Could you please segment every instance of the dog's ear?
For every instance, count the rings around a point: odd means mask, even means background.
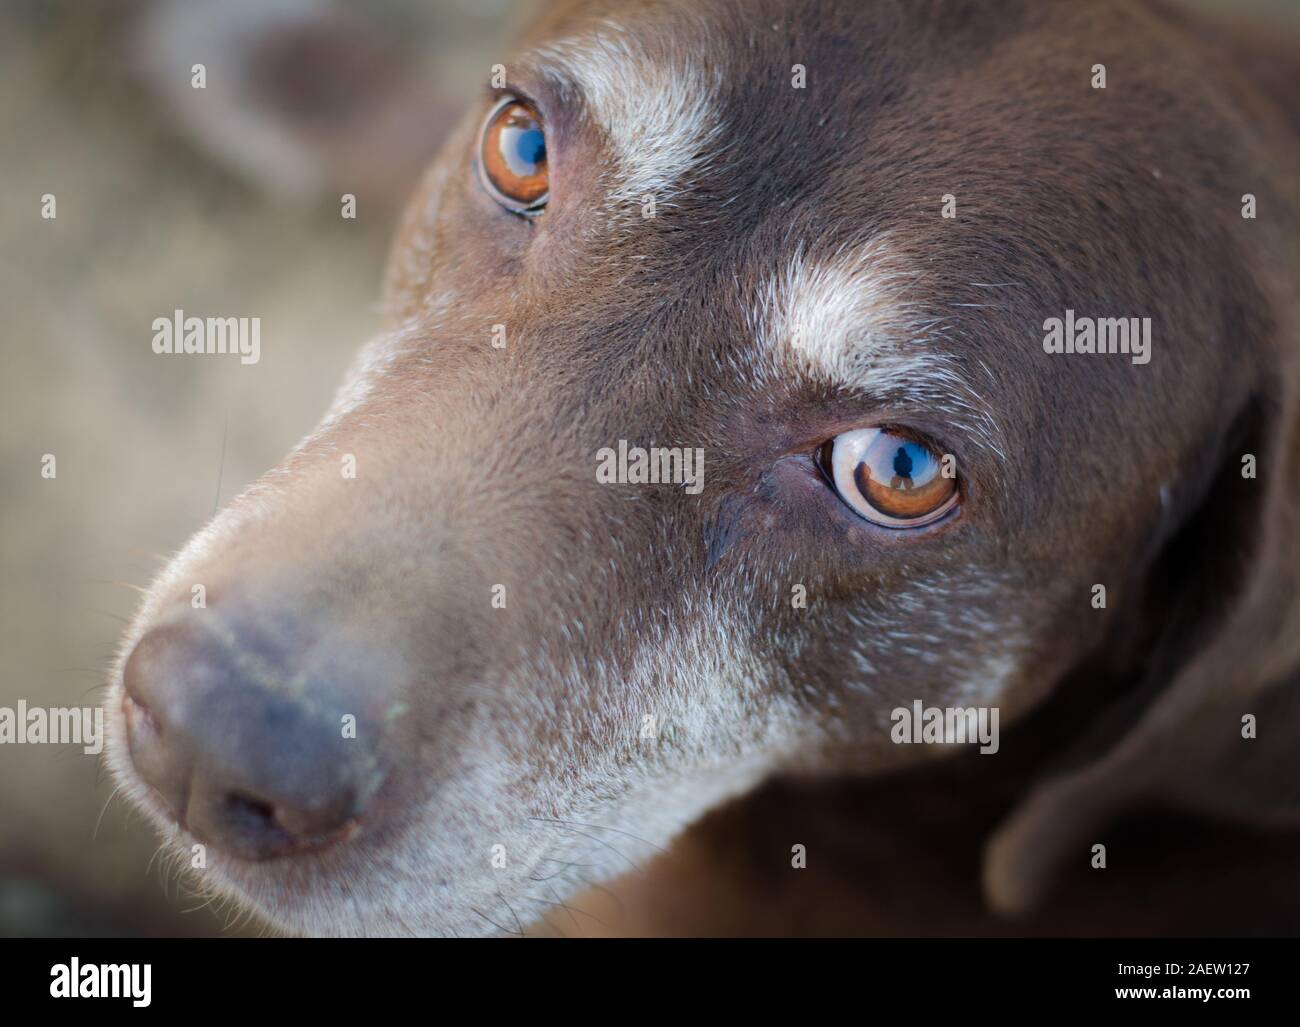
[[[131,74],[155,100],[167,124],[228,170],[281,199],[316,202],[332,191],[352,191],[365,207],[384,209],[403,202],[445,135],[461,116],[457,84],[430,70],[396,30],[373,12],[346,10],[315,0],[292,4],[231,4],[157,3],[143,6],[123,48]],[[197,40],[202,40],[202,65],[191,65]],[[447,44],[435,37],[423,42],[436,48]]]
[[[1259,376],[1253,392],[1224,419],[1225,428],[1206,447],[1202,470],[1178,486],[1168,500],[1167,528],[1159,532],[1122,622],[1147,626],[1146,637],[1126,641],[1137,657],[1129,669],[1132,683],[1065,757],[1065,767],[1034,786],[995,833],[984,855],[984,890],[993,907],[1008,914],[1027,910],[1041,897],[1064,861],[1087,861],[1109,824],[1125,812],[1160,803],[1257,824],[1300,824],[1300,617],[1297,613],[1297,431],[1290,398],[1276,391],[1283,374]]]

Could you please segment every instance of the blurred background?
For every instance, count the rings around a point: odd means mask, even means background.
[[[159,567],[224,501],[278,460],[321,416],[350,356],[377,327],[381,276],[396,216],[443,133],[481,89],[512,30],[514,0],[386,0],[342,6],[311,0],[188,0],[65,2],[7,0],[0,8],[0,219],[4,229],[0,306],[6,313],[0,386],[0,463],[4,500],[0,523],[0,707],[98,705],[107,666],[139,594]],[[153,832],[118,801],[105,808],[112,790],[97,759],[73,745],[0,745],[0,934],[215,933],[227,920],[183,894],[159,864]],[[217,355],[174,360],[151,353],[151,321],[178,308],[198,316],[259,316],[263,357],[255,366]],[[340,195],[356,195],[356,220],[340,217]],[[207,89],[191,88],[193,64],[206,66]],[[54,453],[58,477],[42,479],[41,458]],[[41,218],[43,195],[54,194],[56,218]]]
[[[320,417],[353,351],[377,328],[379,288],[388,242],[401,204],[442,136],[501,60],[520,17],[514,0],[379,0],[348,4],[309,0],[7,0],[0,8],[0,217],[3,228],[0,307],[5,313],[0,381],[0,571],[0,707],[97,705],[109,661],[139,595],[164,560],[226,500],[282,456]],[[157,861],[154,833],[111,794],[99,760],[72,745],[0,746],[0,936],[257,933],[187,894]],[[221,356],[177,361],[151,353],[151,321],[178,308],[198,316],[256,316],[262,319],[262,361],[251,367]],[[1223,0],[1212,6],[1255,9],[1300,25],[1297,0]],[[342,193],[356,195],[356,219],[339,216]],[[40,460],[47,452],[57,458],[57,478],[43,479]],[[205,64],[206,89],[191,88],[191,67]],[[41,217],[43,195],[55,196],[56,218]]]

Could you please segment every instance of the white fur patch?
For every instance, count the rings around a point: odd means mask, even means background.
[[[659,203],[670,202],[672,188],[685,174],[703,162],[720,127],[717,110],[718,72],[708,73],[701,63],[683,52],[652,52],[647,41],[633,36],[619,23],[606,19],[595,33],[554,42],[534,52],[535,59],[555,64],[564,84],[574,84],[585,100],[589,115],[605,134],[615,162],[617,180],[609,196],[612,202],[638,202],[650,195]]]
[[[329,936],[521,934],[587,886],[643,869],[677,834],[709,809],[756,786],[769,773],[813,745],[792,703],[766,681],[762,663],[739,641],[745,633],[732,615],[707,603],[687,603],[670,624],[628,625],[613,644],[638,647],[625,673],[532,654],[528,664],[485,695],[472,749],[463,753],[445,786],[404,817],[404,831],[391,850],[376,853],[356,844],[323,856],[303,856],[293,865],[239,863],[210,852],[210,871],[193,882],[203,893],[255,904],[281,929]],[[120,689],[114,695],[116,742],[109,755],[120,782],[151,815],[179,864],[192,842],[153,801],[131,767],[120,716]],[[555,696],[607,691],[608,702],[555,703]],[[186,552],[201,551],[215,530],[209,527]],[[542,694],[535,687],[539,679],[563,684]],[[552,740],[539,746],[538,724]]]
[[[780,272],[766,282],[751,313],[751,327],[763,356],[782,373],[799,375],[840,387],[881,395],[897,393],[974,428],[977,441],[1002,456],[1001,429],[987,404],[979,397],[943,344],[955,322],[933,316],[913,298],[922,271],[892,251],[888,237],[881,235],[859,249],[840,252],[830,259],[812,260],[801,245]]]
[[[415,893],[384,897],[394,905],[432,917],[424,933],[482,933],[491,925],[509,932],[538,918],[585,886],[640,870],[684,829],[712,807],[749,790],[812,741],[801,733],[801,719],[789,701],[766,680],[763,665],[738,641],[745,634],[734,615],[706,602],[686,604],[671,624],[643,623],[614,642],[638,647],[629,668],[619,675],[608,667],[553,662],[536,654],[502,689],[519,712],[496,711],[476,738],[489,749],[466,775],[454,818],[444,813],[452,797],[447,792],[431,800],[443,814],[441,826],[430,835],[414,829],[407,840],[421,850],[407,862],[417,867],[447,862],[458,878],[456,899],[427,911],[427,881],[401,882]],[[498,836],[513,855],[511,867],[496,873],[460,857],[454,838],[472,844]],[[539,679],[565,682],[560,694],[608,693],[608,701],[538,709],[528,683]],[[538,750],[536,719],[558,727],[556,749]],[[392,925],[379,922],[371,929],[391,933]]]

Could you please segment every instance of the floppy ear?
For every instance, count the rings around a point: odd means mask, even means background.
[[[1126,811],[1159,802],[1255,824],[1300,825],[1300,614],[1297,610],[1297,434],[1290,402],[1257,393],[1238,409],[1230,427],[1209,447],[1200,480],[1187,480],[1169,503],[1168,527],[1154,545],[1141,592],[1125,616],[1154,629],[1139,649],[1135,688],[1097,720],[1097,725],[1063,763],[1070,768],[1036,785],[995,833],[985,852],[984,891],[993,908],[1008,914],[1027,910],[1040,898],[1063,861],[1085,861],[1111,821]],[[1255,456],[1255,478],[1242,458]]]

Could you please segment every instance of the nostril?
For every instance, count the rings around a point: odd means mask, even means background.
[[[304,814],[291,808],[282,809],[270,801],[240,791],[230,791],[222,799],[206,827],[215,828],[218,836],[233,852],[246,858],[259,859],[322,848],[347,840],[359,829],[356,818],[320,820],[312,824],[303,823]]]
[[[247,821],[263,826],[275,824],[275,810],[271,804],[255,798],[237,793],[231,793],[225,800],[227,815],[232,822]]]
[[[162,724],[148,705],[127,692],[123,696],[122,706],[127,722],[128,730],[135,732],[146,731],[154,735],[162,735]]]
[[[178,824],[204,843],[210,843],[241,859],[260,860],[333,846],[352,837],[386,775],[386,761],[378,747],[381,731],[363,735],[365,742],[342,735],[332,681],[319,684],[309,702],[283,684],[292,674],[247,645],[237,649],[231,639],[214,636],[208,629],[191,624],[152,628],[137,644],[124,668],[122,705],[131,760],[141,779],[153,788]]]
[[[275,808],[272,803],[242,792],[233,791],[194,797],[192,802],[190,828],[201,840],[215,842],[235,855],[251,859],[263,859],[292,851],[296,846],[296,840],[276,822]]]
[[[184,819],[186,783],[188,779],[188,766],[183,748],[178,749],[173,743],[174,739],[164,736],[164,725],[153,709],[128,691],[123,695],[121,708],[125,724],[125,739],[131,762],[142,780],[151,787],[164,805],[180,820]]]

